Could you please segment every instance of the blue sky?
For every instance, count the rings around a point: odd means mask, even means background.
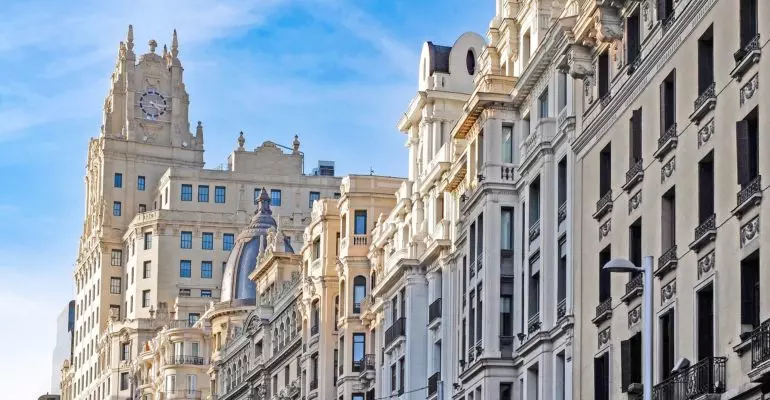
[[[127,24],[134,24],[137,53],[146,51],[149,39],[170,44],[172,29],[177,28],[190,105],[191,123],[201,119],[205,125],[207,167],[223,164],[241,129],[246,133],[248,146],[254,147],[266,139],[289,145],[294,134],[300,135],[308,169],[319,159],[336,160],[338,173],[368,173],[370,166],[377,174],[406,175],[404,137],[394,126],[416,90],[419,50],[426,39],[450,46],[463,31],[484,32],[494,12],[494,1],[469,0],[177,0],[91,1],[1,0],[0,21],[0,184],[0,313],[0,327],[0,342],[8,345],[2,355],[13,363],[0,363],[0,383],[5,398],[35,398],[49,389],[56,317],[72,295],[72,270],[83,220],[83,177],[88,138],[98,134],[102,106],[120,41],[125,39]]]

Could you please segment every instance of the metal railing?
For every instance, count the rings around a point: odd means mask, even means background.
[[[726,357],[708,357],[689,367],[679,372],[653,387],[652,396],[653,400],[687,400],[696,398],[703,395],[724,393],[726,388]]]
[[[716,86],[715,82],[712,82],[698,97],[694,102],[694,108],[696,111],[700,108],[709,100],[713,98],[716,98],[716,94],[715,90]]]
[[[376,362],[376,355],[374,354],[365,354],[361,361],[363,368],[361,372],[371,371],[375,370]]]
[[[612,311],[612,298],[608,297],[599,304],[596,308],[596,318],[598,318],[607,313]]]
[[[668,264],[674,261],[678,260],[677,255],[677,246],[673,245],[660,256],[658,260],[658,269],[666,268]]]
[[[669,126],[665,132],[658,138],[658,149],[662,148],[668,141],[677,137],[677,125],[678,124],[674,123]]]
[[[204,361],[203,357],[198,356],[182,355],[176,355],[169,358],[168,364],[173,364],[178,365],[182,364],[197,365],[203,365]]]
[[[756,194],[761,193],[761,175],[758,175],[749,183],[742,188],[737,194],[737,206],[740,206]]]
[[[612,190],[607,190],[597,202],[596,205],[596,214],[601,213],[599,212],[603,210],[610,204],[612,204],[613,200],[612,194]]]
[[[636,289],[642,289],[643,287],[643,275],[639,274],[627,282],[626,287],[626,294],[628,294],[632,292]]]
[[[318,389],[318,380],[317,378],[310,381],[310,391]]]
[[[428,378],[427,384],[428,390],[428,394],[429,396],[433,394],[437,393],[438,388],[438,384],[440,380],[441,374],[440,372],[436,372]]]
[[[398,319],[386,330],[385,335],[385,342],[386,346],[391,344],[398,338],[405,335],[405,329],[406,319],[407,318],[403,317]]]
[[[202,397],[202,392],[198,390],[178,389],[176,390],[164,390],[163,392],[165,395],[165,399],[177,399],[196,400],[200,400]]]
[[[752,369],[756,368],[760,365],[770,360],[770,320],[766,320],[757,328],[751,333],[751,355]]]
[[[440,297],[430,304],[429,309],[429,322],[431,322],[441,317],[442,315],[442,300]]]
[[[712,214],[712,215],[705,219],[700,225],[695,228],[694,232],[695,240],[698,240],[711,231],[716,230],[716,214]]]
[[[317,335],[319,332],[319,325],[317,324],[311,326],[311,336]]]
[[[540,316],[539,312],[529,317],[528,324],[528,333],[532,334],[533,333],[539,330],[541,326]]]

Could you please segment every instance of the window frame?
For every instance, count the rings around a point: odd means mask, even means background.
[[[201,279],[212,279],[213,277],[213,262],[211,261],[201,261]]]
[[[209,201],[209,197],[210,192],[209,191],[209,185],[198,185],[198,202],[201,203],[208,203]]]
[[[180,278],[191,278],[191,260],[180,260],[179,275]]]
[[[224,186],[215,186],[215,204],[222,204],[226,203],[226,187]]]
[[[181,184],[180,201],[186,202],[190,202],[192,201],[193,193],[193,189],[192,184]]]

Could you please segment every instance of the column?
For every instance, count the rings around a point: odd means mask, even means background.
[[[405,392],[410,392],[403,397],[410,400],[424,400],[426,391],[415,390],[426,386],[428,377],[426,373],[428,365],[427,348],[428,347],[426,329],[428,322],[428,286],[427,281],[420,267],[413,267],[405,272],[406,278],[406,310],[407,308],[405,355],[406,366],[405,377]]]
[[[557,199],[557,187],[556,166],[553,153],[549,152],[542,156],[543,164],[541,175],[541,233],[540,237],[541,249],[541,277],[542,287],[540,291],[540,310],[542,329],[547,330],[552,327],[556,320],[557,284],[558,279],[557,266],[558,249],[557,236],[557,214],[558,210]]]
[[[501,222],[499,202],[486,202],[483,209],[484,215],[483,243],[484,247],[482,272],[484,277],[483,304],[483,327],[482,336],[484,352],[484,357],[498,358],[501,356],[499,335],[500,331],[500,268],[501,262],[500,251],[501,239],[500,241]]]

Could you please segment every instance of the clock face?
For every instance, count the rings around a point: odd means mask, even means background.
[[[145,119],[156,120],[167,111],[167,101],[162,94],[161,94],[154,88],[148,88],[140,97],[139,102],[139,106],[144,115]]]

